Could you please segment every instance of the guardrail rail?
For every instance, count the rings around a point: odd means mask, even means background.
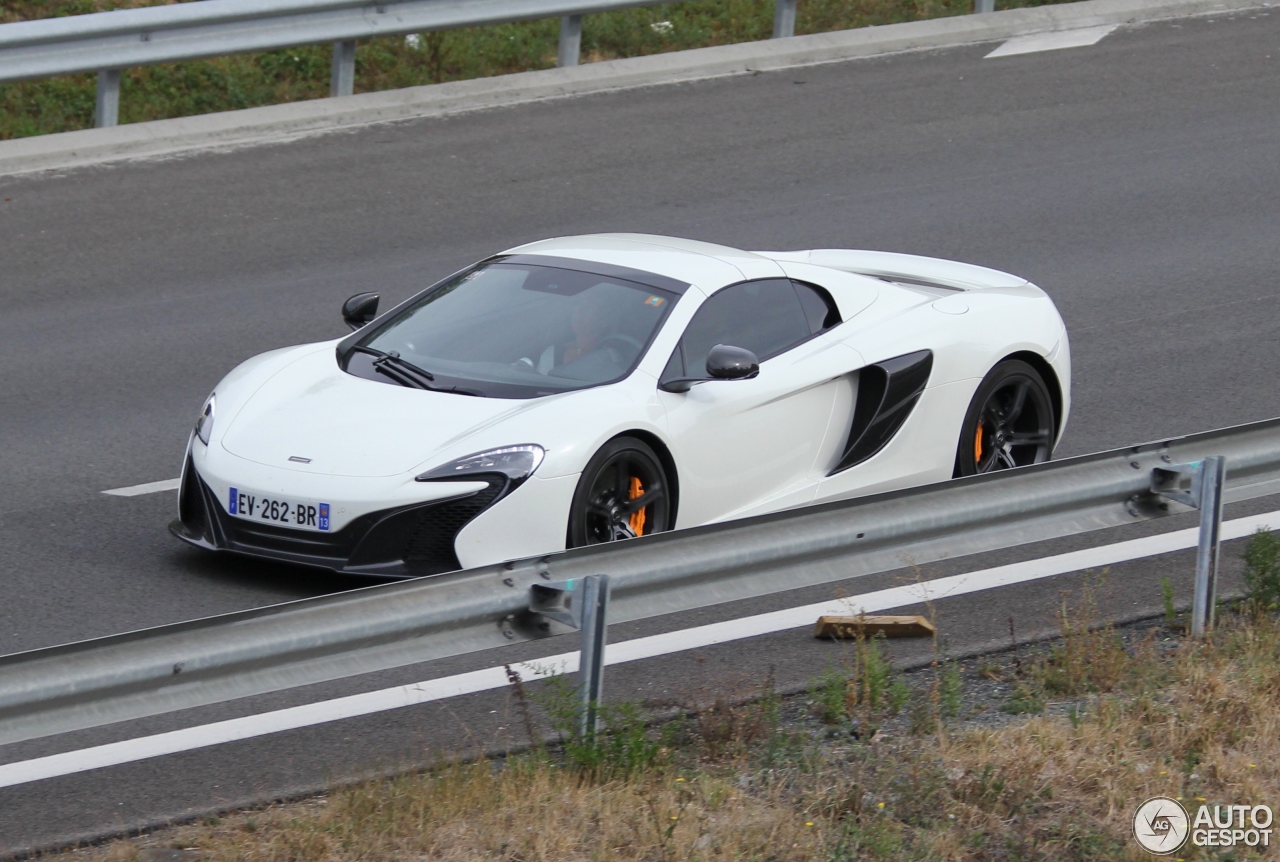
[[[0,83],[97,71],[95,126],[111,127],[118,123],[121,71],[132,67],[264,51],[309,44],[332,43],[330,97],[351,95],[354,89],[356,40],[434,31],[461,27],[560,17],[558,65],[571,67],[579,63],[583,14],[660,4],[663,0],[333,0],[204,0],[193,2],[11,23],[0,25]],[[775,0],[773,39],[794,35],[797,0]],[[975,12],[993,12],[995,0],[975,0]]]
[[[610,622],[626,622],[855,577],[1200,509],[1203,522],[1221,518],[1221,503],[1280,493],[1280,418],[1201,434],[896,492],[824,504],[442,575],[0,657],[0,745],[396,667],[569,632],[582,618],[562,614],[564,582],[605,573]],[[1211,609],[1217,529],[1200,547],[1206,597]],[[603,643],[603,635],[584,625],[584,634]],[[1179,486],[1191,477],[1190,494]]]

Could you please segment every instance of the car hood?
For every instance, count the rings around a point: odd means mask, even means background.
[[[534,408],[541,399],[517,401],[432,392],[376,382],[349,375],[338,367],[333,350],[323,350],[302,357],[272,376],[250,396],[232,418],[221,439],[222,447],[235,456],[274,467],[321,474],[360,477],[385,477],[406,473],[472,434]]]

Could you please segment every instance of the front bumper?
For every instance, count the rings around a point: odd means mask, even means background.
[[[461,569],[454,542],[462,528],[505,496],[511,486],[505,475],[476,476],[487,483],[486,488],[457,496],[365,513],[331,534],[291,529],[234,517],[223,510],[216,495],[202,479],[189,457],[183,473],[179,502],[179,518],[169,525],[172,535],[195,546],[331,570],[339,573],[405,578],[436,574]]]

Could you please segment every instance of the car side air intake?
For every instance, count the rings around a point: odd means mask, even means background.
[[[922,350],[866,366],[859,373],[857,397],[849,435],[843,455],[828,475],[834,475],[867,460],[884,448],[906,421],[926,387],[932,369],[933,351]]]

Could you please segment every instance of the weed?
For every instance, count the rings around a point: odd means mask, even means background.
[[[908,730],[912,735],[921,736],[934,733],[940,726],[937,710],[931,700],[929,691],[923,691],[921,696],[913,699],[910,703],[908,711]]]
[[[810,682],[809,693],[815,715],[826,724],[833,725],[843,723],[849,715],[849,701],[851,694],[851,688],[847,675],[836,668],[830,667],[820,676]]]
[[[676,829],[681,825],[682,818],[695,797],[687,782],[682,782],[676,794],[674,813],[669,813],[671,809],[662,804],[652,795],[646,796],[644,800],[657,839],[659,858],[664,860],[672,858],[672,844]]]
[[[664,750],[663,742],[650,732],[645,714],[636,704],[628,702],[599,704],[598,711],[602,727],[593,734],[583,736],[578,709],[578,688],[570,684],[564,675],[550,676],[536,697],[549,717],[553,728],[559,735],[566,763],[575,769],[597,780],[624,778],[644,771],[658,764]]]
[[[896,823],[885,817],[871,817],[848,821],[843,826],[836,843],[828,855],[829,862],[857,862],[870,858],[894,858],[901,852],[903,845],[902,835]]]
[[[832,667],[811,682],[809,689],[811,707],[815,715],[827,724],[847,725],[852,738],[864,741],[872,739],[878,729],[880,720],[885,714],[894,715],[900,713],[911,697],[911,691],[894,668],[883,648],[884,635],[880,633],[870,638],[859,636],[855,642],[851,674]]]
[[[1021,672],[1022,668],[1020,656],[1018,654],[1018,641],[1016,635],[1014,616],[1009,615],[1008,620],[1008,624],[1010,639],[1010,648],[1013,659],[1015,672]]]
[[[992,661],[986,658],[981,658],[977,665],[975,671],[977,675],[996,682],[1004,681],[1005,677],[1003,671],[997,662]]]
[[[528,741],[531,749],[538,750],[542,747],[542,740],[536,729],[530,708],[530,702],[527,690],[524,685],[521,674],[509,664],[504,664],[504,670],[516,702],[517,709],[521,717]]]
[[[1264,527],[1258,529],[1249,539],[1243,552],[1246,599],[1256,612],[1265,613],[1280,609],[1280,538]]]
[[[780,755],[786,741],[779,736],[781,702],[770,675],[756,691],[743,697],[735,697],[722,692],[716,694],[709,705],[691,698],[681,708],[691,716],[684,724],[684,733],[677,734],[674,739],[683,739],[704,759],[714,762],[738,759],[754,747],[761,744],[763,756],[767,759]]]
[[[886,694],[889,713],[897,716],[903,709],[910,698],[911,692],[909,686],[900,678],[896,676],[890,680]]]
[[[1014,715],[1043,713],[1046,703],[1044,695],[1039,691],[1021,684],[1015,690],[1007,702],[1000,707],[1003,712]]]
[[[987,763],[983,765],[981,772],[978,776],[976,784],[976,800],[989,806],[1000,801],[1003,796],[1005,788],[1005,780],[997,773],[994,764]]]
[[[858,638],[855,651],[857,688],[856,693],[857,702],[864,705],[868,710],[874,711],[887,701],[895,676],[892,665],[883,652],[884,634],[879,633],[870,639]]]
[[[1171,580],[1167,577],[1162,577],[1160,583],[1165,624],[1171,628],[1174,626],[1176,619],[1176,610],[1174,602],[1175,594]]]
[[[932,685],[909,692],[907,711],[909,733],[919,736],[934,733],[944,729],[944,719],[958,715],[962,706],[962,682],[953,661],[935,662]]]
[[[948,718],[954,718],[959,716],[963,703],[963,682],[959,667],[954,661],[948,660],[942,663],[938,679],[939,709],[942,716]]]
[[[1047,695],[1063,695],[1070,696],[1111,690],[1131,668],[1131,656],[1125,649],[1118,634],[1110,623],[1102,622],[1104,618],[1097,606],[1097,591],[1104,582],[1101,578],[1089,578],[1083,583],[1079,600],[1073,605],[1068,595],[1064,594],[1059,611],[1059,623],[1062,634],[1061,640],[1050,648],[1049,654],[1034,661],[1024,674]]]

